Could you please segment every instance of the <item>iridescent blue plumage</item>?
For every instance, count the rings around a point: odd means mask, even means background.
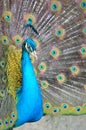
[[[21,92],[22,91],[19,97],[17,105],[18,117],[18,119],[15,126],[19,126],[25,123],[26,122],[33,122],[38,120],[42,117],[43,113],[42,104],[42,98],[40,88],[34,72],[33,66],[32,65],[31,60],[29,56],[29,51],[27,53],[26,46],[25,48],[26,44],[29,46],[29,50],[30,48],[30,46],[33,50],[33,52],[36,48],[35,42],[32,39],[28,38],[24,43],[22,46],[22,62],[21,60],[22,64],[22,88]]]

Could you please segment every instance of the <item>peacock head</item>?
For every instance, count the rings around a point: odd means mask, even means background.
[[[30,54],[31,54],[36,57],[37,60],[36,47],[36,43],[30,38],[29,38],[25,40],[23,44],[23,49],[27,51],[29,55]]]

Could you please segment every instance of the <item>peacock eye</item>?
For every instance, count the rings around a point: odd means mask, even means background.
[[[27,45],[28,49],[32,49],[30,48],[32,47],[28,46]]]
[[[16,39],[16,42],[19,43],[21,41],[18,39]]]
[[[5,125],[8,125],[9,124],[8,120],[6,120],[4,121]]]
[[[64,104],[63,107],[65,110],[67,108],[67,104]]]
[[[76,106],[75,109],[79,114],[81,111],[81,107],[80,106]]]
[[[17,35],[13,37],[12,38],[16,45],[17,44],[21,44],[23,39],[22,38],[21,36]]]
[[[51,11],[55,12],[60,13],[62,7],[61,2],[56,0],[52,0],[51,3]]]
[[[53,114],[58,114],[60,111],[61,110],[57,107],[54,107],[53,110]]]
[[[8,11],[6,11],[3,13],[3,17],[5,21],[9,23],[12,22],[12,14],[13,16],[12,12]]]
[[[42,89],[45,89],[49,87],[49,83],[48,82],[43,80],[42,82],[41,80],[41,85]]]
[[[56,78],[59,84],[62,85],[66,80],[66,76],[62,73],[60,73],[60,74],[56,76]]]
[[[47,67],[46,63],[42,62],[38,65],[38,67],[39,71],[44,73],[46,71]]]
[[[86,52],[85,48],[82,48],[81,51],[83,53],[85,53]]]
[[[84,27],[83,30],[84,35],[86,35],[86,27]]]
[[[5,61],[3,60],[1,62],[0,60],[0,65],[3,69],[5,66]]]
[[[78,111],[80,111],[80,107],[79,107],[75,109]]]
[[[34,15],[29,13],[24,15],[24,19],[28,25],[29,24],[34,25],[36,21],[36,19]]]
[[[30,45],[28,46],[27,47],[30,52],[33,52],[33,50],[31,46]]]
[[[5,45],[7,45],[9,42],[8,36],[3,35],[1,38],[2,43]]]
[[[14,121],[10,120],[10,124],[14,123],[12,122]]]
[[[70,67],[71,72],[73,76],[77,76],[80,72],[80,68],[76,65],[74,65]]]
[[[81,6],[82,8],[86,8],[86,2],[82,1],[81,4]]]
[[[64,28],[60,26],[61,27],[57,27],[55,33],[56,37],[60,39],[61,40],[63,40],[65,36],[66,33]]]
[[[0,127],[2,125],[2,121],[0,121]]]
[[[10,16],[7,15],[6,18],[7,21],[10,21],[11,17],[10,19]]]
[[[52,7],[53,9],[57,9],[57,5],[55,4],[53,4]]]
[[[25,41],[24,45],[25,49],[30,53],[31,52],[33,52],[33,48],[27,43]]]
[[[46,108],[49,108],[50,107],[49,104],[46,104]]]
[[[32,22],[32,19],[29,18],[28,21],[29,24],[32,24],[33,20]]]
[[[16,114],[17,113],[13,112],[11,114],[12,119],[15,119],[16,118]]]

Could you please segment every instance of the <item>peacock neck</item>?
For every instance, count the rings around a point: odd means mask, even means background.
[[[38,85],[34,71],[33,65],[32,65],[30,57],[28,53],[26,52],[28,51],[23,50],[22,53],[22,89],[24,93],[28,91],[30,91],[36,87],[38,86]]]
[[[39,96],[41,92],[40,89],[37,79],[35,75],[34,69],[32,64],[31,61],[29,54],[28,55],[27,51],[23,50],[22,53],[22,93],[23,97],[27,98],[25,97],[28,96],[26,97],[30,96],[28,97],[33,98],[35,97],[33,95],[34,93],[36,98],[36,94],[40,93],[39,94]]]
[[[21,92],[19,100],[17,104],[18,118],[17,123],[16,121],[16,126],[19,126],[25,123],[26,122],[34,122],[38,120],[42,117],[43,113],[42,104],[42,98],[40,88],[35,75],[33,66],[32,65],[31,60],[28,53],[24,50],[22,50],[22,92]]]

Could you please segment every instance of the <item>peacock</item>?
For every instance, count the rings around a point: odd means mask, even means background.
[[[86,114],[86,0],[0,0],[0,62],[0,130],[11,130],[15,127],[19,127],[25,123],[31,122],[35,122],[41,119],[43,116],[48,114],[52,116],[65,115],[77,115]]]

